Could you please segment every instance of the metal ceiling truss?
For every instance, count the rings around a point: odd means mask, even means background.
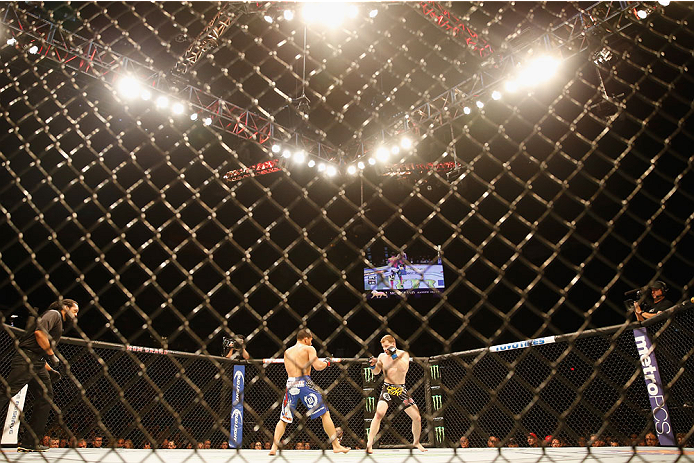
[[[418,2],[418,8],[422,14],[429,18],[433,19],[437,25],[455,37],[459,36],[463,38],[470,51],[482,58],[487,58],[494,52],[490,44],[471,29],[467,24],[447,10],[438,2],[430,1],[428,2]]]

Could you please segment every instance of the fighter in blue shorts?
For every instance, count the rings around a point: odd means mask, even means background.
[[[287,423],[293,423],[293,413],[296,409],[298,401],[301,400],[308,410],[308,413],[311,419],[315,419],[321,416],[327,412],[327,408],[323,401],[322,395],[315,388],[315,387],[309,375],[297,377],[289,377],[287,381],[285,394],[282,406],[281,415],[281,420]]]
[[[318,359],[316,351],[312,344],[312,335],[308,329],[301,329],[297,334],[297,343],[285,351],[284,358],[284,363],[288,378],[282,406],[280,419],[277,423],[274,434],[272,447],[268,455],[275,455],[281,443],[287,424],[293,422],[293,414],[299,401],[303,402],[311,419],[321,418],[324,429],[329,438],[329,442],[335,453],[347,453],[351,448],[340,445],[330,413],[321,395],[317,390],[310,377],[311,367],[320,371],[331,365],[330,359]]]

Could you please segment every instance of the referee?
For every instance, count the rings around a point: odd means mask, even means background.
[[[52,380],[61,379],[58,370],[59,360],[56,356],[54,350],[62,335],[63,331],[73,325],[80,308],[75,300],[63,299],[50,305],[47,311],[37,318],[30,316],[25,333],[11,362],[11,369],[6,381],[5,391],[0,392],[0,414],[4,414],[10,399],[28,384],[34,398],[34,409],[27,429],[17,450],[21,452],[43,452],[49,448],[39,442],[44,434],[53,399]]]

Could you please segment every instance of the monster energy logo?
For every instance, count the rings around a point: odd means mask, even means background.
[[[374,410],[375,402],[375,398],[373,397],[367,397],[366,400],[366,405],[365,407],[367,412],[373,412]]]
[[[370,431],[370,427],[366,427],[368,428],[365,428],[366,437],[367,441],[369,436]]]
[[[369,367],[365,368],[364,369],[364,376],[365,382],[371,382],[375,379],[374,378],[373,370]]]
[[[440,395],[434,395],[433,394],[432,399],[434,410],[438,410],[441,409],[442,405],[442,396]]]
[[[445,428],[442,426],[438,427],[435,427],[435,438],[437,443],[443,443],[445,436]]]
[[[431,365],[430,368],[430,372],[431,378],[432,380],[436,380],[440,379],[439,365]]]

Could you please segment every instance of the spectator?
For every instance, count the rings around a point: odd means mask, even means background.
[[[305,442],[304,443],[304,450],[311,450],[311,446],[309,442],[307,441]]]
[[[50,448],[60,448],[60,440],[57,438],[51,438],[50,444]]]
[[[267,440],[264,444],[264,450],[270,450],[271,448],[271,443],[268,441]]]
[[[123,438],[118,438],[116,442],[116,448],[124,448],[125,444],[125,439]]]
[[[146,441],[143,446],[143,448],[147,450],[151,450],[152,448],[151,442],[147,441]]]
[[[60,448],[69,448],[68,439],[66,438],[61,438],[59,444]]]
[[[517,441],[514,437],[510,437],[507,442],[507,447],[512,448],[518,448],[519,446],[518,442]]]
[[[554,448],[562,447],[564,446],[562,440],[558,437],[553,437],[551,441],[551,447],[556,447]]]
[[[87,443],[86,439],[82,438],[77,441],[77,448],[87,448]]]
[[[529,447],[539,447],[539,440],[536,434],[531,432],[527,435],[527,442]]]
[[[262,444],[260,441],[256,441],[253,447],[256,450],[261,450],[263,449]]]
[[[295,448],[295,450],[304,450],[304,447],[303,442],[297,442]]]
[[[595,434],[594,434],[590,436],[590,446],[593,447],[603,447],[605,446],[605,442],[599,435]]]
[[[131,439],[126,439],[124,443],[124,447],[122,448],[129,449],[133,449],[134,447],[134,445]]]
[[[204,445],[203,448],[206,449],[211,449],[211,442],[209,439],[204,441]]]
[[[490,436],[488,439],[487,443],[487,447],[490,448],[497,448],[499,447],[499,443],[500,441],[498,437],[494,436]]]
[[[642,321],[651,318],[665,310],[673,306],[672,302],[665,298],[665,292],[667,292],[667,285],[661,281],[656,281],[649,287],[650,293],[646,298],[647,307],[642,308],[640,303],[638,301],[634,303],[634,307],[637,320]]]
[[[177,447],[175,440],[172,439],[168,441],[168,449],[176,449]]]
[[[553,435],[546,435],[541,444],[542,447],[547,447],[551,446],[552,436]]]
[[[580,447],[587,447],[587,440],[585,437],[581,436],[577,438],[577,445]]]
[[[98,436],[94,436],[92,440],[92,448],[102,448],[103,444],[103,439],[102,437],[97,435]]]
[[[462,448],[469,448],[470,446],[469,440],[466,436],[462,436],[459,440],[459,447]]]
[[[204,443],[202,442],[197,442],[196,448],[199,449],[204,449]]]
[[[219,446],[220,449],[227,449],[229,448],[229,444],[228,441],[223,441]]]
[[[646,446],[659,446],[659,441],[656,435],[652,432],[648,432],[645,436],[645,442]]]
[[[51,439],[50,435],[45,435],[42,440],[41,443],[43,445],[47,447],[50,447],[50,443]]]

